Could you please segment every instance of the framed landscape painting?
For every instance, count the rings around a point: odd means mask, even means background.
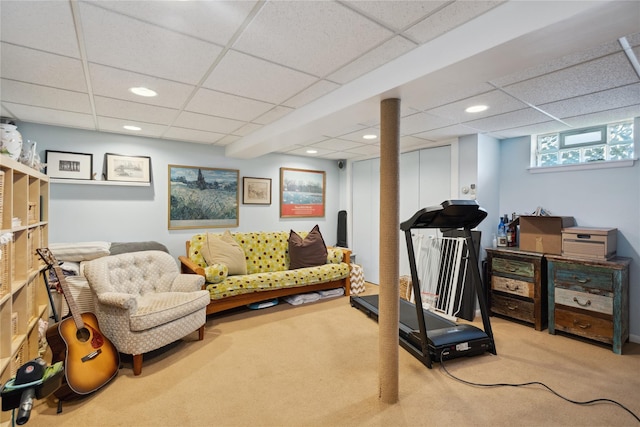
[[[271,205],[271,178],[263,178],[243,177],[243,203],[246,204]]]
[[[289,217],[325,217],[325,187],[326,173],[322,171],[309,170],[285,168],[280,168],[280,217],[284,218]]]
[[[222,169],[173,165],[168,165],[169,184],[168,229],[204,228],[237,227],[239,223],[239,195],[238,191],[239,171],[230,169]]]
[[[45,152],[46,172],[49,177],[53,178],[89,180],[93,179],[93,154],[47,150]]]
[[[129,156],[110,153],[105,153],[105,168],[104,176],[107,181],[143,182],[150,182],[151,178],[150,169],[151,171],[151,161],[149,156]]]

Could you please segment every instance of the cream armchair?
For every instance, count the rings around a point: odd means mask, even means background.
[[[142,368],[143,354],[171,343],[197,330],[199,331],[198,339],[202,340],[204,336],[204,325],[206,321],[206,307],[210,300],[209,292],[201,289],[205,279],[199,275],[180,274],[176,261],[167,253],[160,251],[143,251],[103,257],[87,262],[84,268],[84,272],[94,296],[95,312],[101,331],[112,342],[119,352],[133,355],[133,367],[134,375],[140,375]]]

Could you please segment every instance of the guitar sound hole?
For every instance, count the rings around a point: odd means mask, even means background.
[[[76,335],[77,339],[81,342],[85,342],[89,340],[90,338],[90,334],[89,330],[85,327],[85,328],[78,329]]]

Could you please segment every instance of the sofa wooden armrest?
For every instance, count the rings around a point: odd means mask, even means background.
[[[180,262],[181,266],[181,273],[186,274],[197,274],[205,277],[205,273],[204,268],[201,267],[187,257],[180,255],[178,258]]]

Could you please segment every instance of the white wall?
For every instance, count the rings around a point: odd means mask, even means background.
[[[106,241],[139,241],[154,240],[165,244],[175,258],[185,253],[185,241],[198,232],[222,232],[227,228],[168,230],[168,164],[179,165],[239,169],[240,183],[240,199],[239,226],[231,231],[306,231],[318,223],[327,245],[335,245],[337,236],[337,214],[339,207],[341,190],[338,165],[335,161],[283,155],[268,155],[255,159],[243,160],[224,157],[223,147],[164,140],[26,123],[17,123],[24,140],[35,140],[40,154],[44,161],[44,150],[69,151],[93,154],[94,171],[101,175],[105,153],[151,156],[152,182],[151,187],[131,187],[63,184],[50,184],[49,242]],[[326,171],[326,201],[324,218],[284,219],[279,218],[279,167],[286,167]],[[272,202],[271,206],[257,205],[242,205],[241,200],[242,176],[272,178]]]
[[[619,256],[629,257],[633,259],[630,266],[630,332],[635,343],[640,341],[640,194],[638,190],[640,181],[640,167],[637,162],[631,167],[571,171],[535,174],[529,173],[530,149],[529,138],[516,138],[502,141],[500,155],[500,212],[532,213],[538,205],[550,210],[554,215],[574,216],[578,226],[595,227],[611,227],[618,228],[618,241],[617,252]]]

